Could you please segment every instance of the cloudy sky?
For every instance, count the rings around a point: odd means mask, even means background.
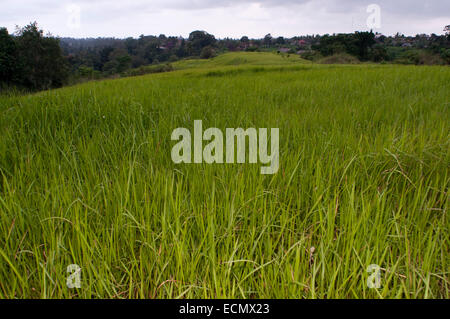
[[[442,34],[444,26],[450,24],[450,0],[281,0],[115,0],[0,0],[0,27],[7,27],[10,32],[14,31],[16,25],[23,26],[32,21],[37,21],[41,28],[58,36],[85,37],[110,36],[119,37],[159,34],[188,36],[189,32],[195,30],[205,30],[220,38],[229,37],[238,38],[244,35],[259,38],[270,32],[273,36],[285,36],[289,37],[297,35],[348,32],[373,29],[384,34],[393,34],[400,32],[406,35],[414,35],[418,33],[431,33]]]

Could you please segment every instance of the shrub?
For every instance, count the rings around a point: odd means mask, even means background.
[[[203,59],[209,59],[215,56],[215,52],[213,48],[211,46],[207,46],[202,49],[200,57]]]
[[[173,66],[170,64],[159,64],[161,65],[143,66],[142,66],[136,69],[132,69],[122,73],[121,76],[137,76],[154,73],[160,73],[173,71]]]
[[[258,51],[258,47],[255,46],[251,46],[247,48],[246,51],[249,52],[254,52]]]
[[[442,49],[441,53],[441,57],[446,64],[450,64],[450,49]]]
[[[318,63],[327,64],[357,64],[361,62],[355,57],[351,55],[345,53],[341,53],[339,54],[335,54],[331,56],[326,57],[319,60]]]
[[[323,57],[323,56],[320,52],[312,50],[311,50],[304,52],[300,54],[300,57],[304,59],[312,61],[316,61],[322,59]]]
[[[386,49],[383,45],[379,44],[375,44],[371,50],[370,55],[370,59],[375,62],[380,62],[385,61],[389,59],[387,50]]]
[[[432,53],[427,51],[421,50],[409,50],[401,54],[394,62],[401,64],[412,65],[442,65],[446,63],[441,56]]]

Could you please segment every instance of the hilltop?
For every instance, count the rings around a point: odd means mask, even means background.
[[[273,52],[231,52],[222,54],[210,59],[186,59],[172,63],[175,69],[206,68],[211,68],[227,66],[292,66],[298,64],[310,63],[310,62],[301,58],[295,54],[285,54]]]

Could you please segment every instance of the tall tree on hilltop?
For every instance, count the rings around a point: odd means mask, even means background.
[[[64,84],[68,76],[68,69],[59,44],[59,40],[53,37],[43,35],[43,31],[38,28],[36,21],[16,31],[15,41],[17,46],[19,65],[22,71],[21,80],[21,84],[32,89],[44,89],[60,87]]]
[[[11,84],[14,80],[16,78],[18,69],[17,64],[17,50],[16,45],[12,36],[8,32],[6,28],[0,28],[0,84],[4,83]]]
[[[200,55],[202,49],[208,46],[214,46],[216,40],[214,36],[204,31],[194,31],[190,33],[188,40],[188,50],[190,55]]]

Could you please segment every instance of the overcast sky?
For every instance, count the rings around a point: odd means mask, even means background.
[[[32,21],[37,21],[41,28],[57,36],[86,37],[111,36],[123,38],[130,36],[136,37],[141,34],[150,35],[162,34],[187,37],[192,30],[204,30],[220,38],[228,37],[239,38],[244,35],[259,39],[269,32],[274,36],[290,37],[297,35],[335,33],[369,30],[371,25],[374,30],[386,34],[393,34],[400,32],[406,35],[414,35],[418,33],[431,33],[442,34],[445,25],[450,25],[450,0],[298,0],[137,0],[123,0],[117,1],[103,0],[0,0],[0,27],[7,27],[10,32],[14,31],[16,25],[23,26]],[[377,19],[376,10],[367,12],[369,4],[377,4],[380,9],[380,19]],[[373,27],[379,20],[380,28]]]

